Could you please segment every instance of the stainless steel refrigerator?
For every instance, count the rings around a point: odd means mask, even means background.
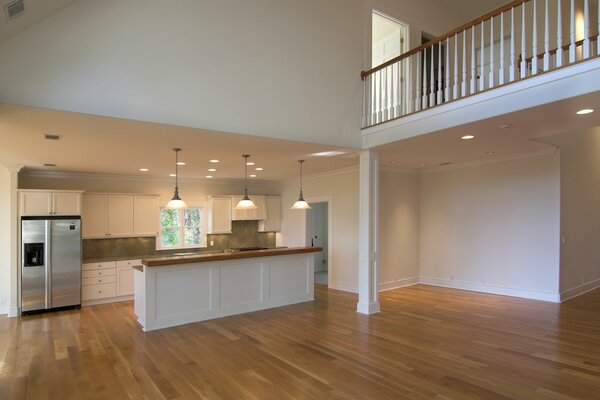
[[[21,223],[22,241],[21,305],[21,312],[26,313],[34,311],[77,306],[81,305],[81,222],[80,217],[22,217]]]

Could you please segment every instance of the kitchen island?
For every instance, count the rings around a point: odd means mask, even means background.
[[[134,310],[144,331],[148,331],[221,317],[314,300],[314,253],[322,251],[321,247],[300,247],[232,252],[226,251],[184,256],[172,256],[144,259],[141,266],[135,268],[135,277]]]

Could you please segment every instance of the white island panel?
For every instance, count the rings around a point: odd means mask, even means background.
[[[257,262],[253,260],[245,262],[232,262],[220,265],[220,306],[224,309],[239,306],[244,306],[259,303],[263,300],[262,293],[262,276],[263,262]]]

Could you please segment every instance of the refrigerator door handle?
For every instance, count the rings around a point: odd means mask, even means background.
[[[51,270],[52,265],[51,258],[51,232],[51,225],[50,221],[46,220],[45,223],[45,231],[46,241],[45,251],[46,265],[45,272],[46,294],[46,309],[51,308]]]

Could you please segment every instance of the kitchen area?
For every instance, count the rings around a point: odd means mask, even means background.
[[[154,329],[313,299],[313,254],[321,248],[288,249],[278,244],[281,227],[282,205],[281,196],[274,194],[269,185],[257,185],[270,194],[250,196],[256,207],[247,209],[236,207],[245,196],[237,194],[188,194],[186,207],[175,209],[166,208],[165,191],[127,193],[89,190],[90,185],[102,188],[97,179],[87,179],[84,189],[38,189],[22,188],[18,190],[20,220],[47,218],[52,219],[70,218],[80,222],[80,248],[69,250],[73,254],[78,251],[81,262],[79,271],[71,271],[75,280],[80,279],[81,287],[73,287],[74,294],[80,289],[80,297],[68,306],[89,306],[135,299],[135,310],[144,331]],[[39,272],[40,280],[46,274],[46,281],[37,292],[43,301],[28,312],[64,307],[55,301],[51,291],[58,279],[50,272]],[[59,262],[50,255],[58,251],[47,244],[45,264],[57,269]],[[240,184],[219,184],[220,191],[236,189],[240,193]],[[60,178],[61,184],[72,186],[68,179]],[[24,262],[22,270],[23,278],[29,269]],[[151,287],[144,284],[152,276],[154,280]],[[193,299],[195,295],[208,295],[208,301],[204,298]],[[20,185],[29,186],[25,176]],[[187,276],[181,269],[192,271]],[[46,185],[54,180],[45,178]],[[20,293],[28,293],[24,286]],[[155,279],[165,275],[163,281]],[[169,182],[160,182],[169,187]]]

